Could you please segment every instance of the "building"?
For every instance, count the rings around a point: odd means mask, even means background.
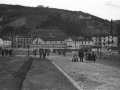
[[[66,39],[67,45],[67,49],[77,49],[86,48],[90,48],[94,46],[94,43],[92,39],[86,39],[82,37],[69,37]]]
[[[16,48],[30,48],[31,42],[32,44],[33,36],[29,35],[16,35],[15,38],[15,44],[14,42],[14,38],[13,41],[13,46]]]
[[[3,48],[4,46],[4,42],[2,38],[0,38],[0,48]]]
[[[10,38],[6,37],[2,37],[1,43],[3,40],[3,48],[11,48],[12,42]]]
[[[92,37],[93,42],[94,40],[95,46],[106,47],[117,47],[118,45],[118,38],[117,34],[94,34]]]
[[[11,47],[18,48],[29,48],[31,43],[33,39],[33,36],[29,35],[25,35],[23,34],[15,35],[15,36],[11,34],[7,34],[1,37],[5,38],[9,38],[11,41]]]
[[[52,36],[50,37],[35,37],[33,40],[31,46],[30,44],[30,48],[35,49],[43,48],[52,49],[66,49],[66,45],[67,45],[65,41],[65,39],[68,37],[60,37],[56,36]]]

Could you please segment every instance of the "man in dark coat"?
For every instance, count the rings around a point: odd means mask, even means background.
[[[43,49],[43,59],[45,59],[47,51],[47,49]]]
[[[5,49],[5,54],[7,57],[8,53],[8,49]]]
[[[43,54],[43,49],[39,49],[40,60],[41,58],[42,60]]]
[[[6,55],[5,54],[5,49],[2,49],[2,56]]]
[[[11,50],[13,49],[9,49],[8,53],[9,51],[9,56],[11,56],[13,51]]]
[[[96,55],[93,51],[91,54],[91,59],[94,63],[96,60]]]
[[[80,62],[83,62],[84,52],[83,50],[79,50],[78,54],[80,59]]]
[[[63,50],[63,56],[67,57],[66,56],[66,52],[67,51]]]
[[[32,51],[34,52],[33,53],[36,58],[37,53],[37,49],[36,49]]]

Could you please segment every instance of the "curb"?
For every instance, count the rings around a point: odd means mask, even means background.
[[[52,63],[56,66],[59,71],[65,75],[65,78],[66,76],[68,80],[79,90],[83,90],[82,87],[80,87],[78,83],[75,81],[66,73],[56,64],[51,60]],[[49,59],[48,58],[48,60],[49,60]]]

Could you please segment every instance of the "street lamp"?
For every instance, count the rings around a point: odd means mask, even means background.
[[[13,47],[12,48],[15,55],[15,50],[14,52],[15,48],[15,44],[16,46],[15,41],[15,27],[20,27],[26,25],[26,18],[21,18],[17,19],[13,22],[9,24],[9,26],[13,26],[14,30],[13,37]]]

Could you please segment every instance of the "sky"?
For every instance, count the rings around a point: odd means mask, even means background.
[[[17,5],[30,6],[35,7],[39,5],[42,5],[46,7],[48,6],[54,8],[65,9],[75,11],[80,11],[94,15],[104,19],[111,20],[111,19],[114,20],[120,20],[120,0],[0,0],[0,4],[12,4],[16,5],[17,3]]]

